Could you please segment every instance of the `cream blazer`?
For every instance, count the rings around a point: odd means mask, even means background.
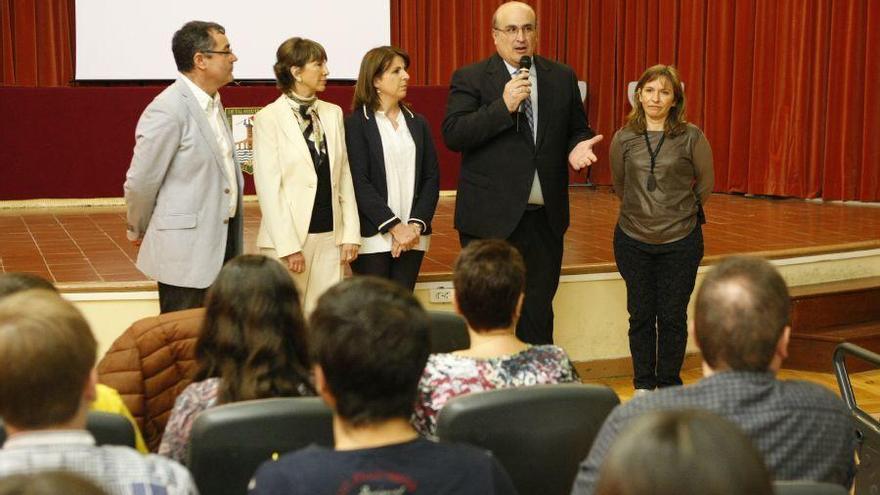
[[[317,177],[308,147],[293,112],[282,95],[255,115],[254,132],[254,179],[262,216],[256,243],[258,248],[273,249],[280,258],[301,251],[307,235],[317,188]],[[330,168],[335,244],[360,244],[359,219],[346,148],[342,110],[339,106],[319,100],[315,104],[326,138]]]

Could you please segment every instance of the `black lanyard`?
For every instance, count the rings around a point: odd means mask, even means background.
[[[644,136],[651,163],[650,170],[650,174],[647,180],[646,188],[649,192],[653,192],[658,187],[654,173],[656,163],[656,159],[665,140],[665,132],[662,134],[657,146],[656,150],[652,149],[648,136],[647,131],[645,131]]]

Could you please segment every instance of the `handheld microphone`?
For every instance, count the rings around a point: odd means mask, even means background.
[[[532,63],[532,59],[527,56],[522,56],[519,62],[520,67],[517,72],[519,74],[524,73],[528,73],[531,67]],[[518,109],[518,112],[521,113],[523,112],[523,103],[521,102]]]

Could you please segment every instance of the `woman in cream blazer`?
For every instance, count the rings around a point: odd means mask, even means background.
[[[278,86],[284,94],[256,114],[254,134],[254,178],[262,216],[256,245],[264,255],[278,257],[292,273],[302,298],[305,311],[311,312],[320,294],[343,278],[345,264],[356,259],[360,240],[358,214],[346,150],[342,110],[338,106],[317,99],[317,94],[325,89],[327,76],[326,53],[321,45],[313,41],[296,37],[284,41],[277,51],[277,61],[274,67]]]

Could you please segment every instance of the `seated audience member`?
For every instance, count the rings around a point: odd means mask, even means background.
[[[364,276],[345,280],[322,295],[310,320],[310,346],[317,390],[334,413],[333,424],[335,449],[313,446],[285,455],[276,462],[268,461],[257,470],[252,490],[255,494],[301,494],[323,493],[346,494],[385,493],[402,494],[489,494],[516,493],[512,482],[491,453],[468,446],[432,442],[420,437],[409,422],[419,378],[429,353],[428,317],[410,291],[387,280]]]
[[[435,435],[437,414],[448,400],[460,395],[493,389],[531,385],[578,382],[579,378],[564,350],[554,345],[529,345],[518,339],[515,332],[523,301],[526,274],[522,257],[512,245],[503,240],[478,240],[470,243],[462,250],[456,262],[453,273],[456,310],[466,319],[471,343],[469,349],[448,353],[430,355],[421,379],[413,422],[419,433],[430,436]]]
[[[314,395],[309,375],[305,324],[297,290],[290,274],[277,260],[259,255],[241,255],[224,265],[206,297],[206,317],[196,345],[196,356],[199,366],[195,379],[177,398],[159,448],[159,453],[180,461],[184,460],[193,423],[198,414],[215,405],[247,400],[275,397]]]
[[[49,471],[41,473],[24,474],[9,476],[0,479],[0,495],[108,495],[105,491],[89,480],[73,473],[62,471]]]
[[[627,428],[632,420],[650,411],[689,408],[705,409],[716,413],[738,425],[751,439],[763,456],[771,475],[777,480],[802,480],[835,483],[849,487],[853,480],[856,437],[850,413],[840,399],[821,386],[803,381],[781,381],[775,376],[788,352],[790,299],[784,280],[769,262],[749,257],[731,257],[723,260],[707,275],[698,292],[692,333],[702,353],[704,378],[692,385],[664,389],[637,397],[615,409],[605,422],[586,460],[582,463],[573,488],[574,495],[594,493],[598,471],[615,437]]]
[[[57,292],[57,290],[53,284],[47,280],[39,276],[28,273],[23,273],[11,272],[9,273],[0,273],[0,299],[19,292],[31,289],[42,289]]]
[[[45,290],[28,290],[0,299],[0,412],[9,436],[0,452],[0,478],[16,474],[26,474],[50,470],[67,470],[84,476],[95,482],[111,495],[129,495],[155,493],[188,495],[198,493],[186,468],[176,463],[155,455],[144,456],[131,448],[119,446],[95,446],[95,439],[85,429],[89,404],[95,397],[96,373],[94,369],[97,344],[87,323],[77,309],[53,292]]]
[[[660,411],[649,413],[634,421],[614,442],[600,470],[596,493],[602,495],[773,495],[772,482],[760,454],[740,429],[726,420],[712,413],[692,410],[688,411]]]
[[[117,391],[109,386],[96,384],[96,398],[91,406],[91,410],[122,415],[130,421],[134,429],[136,446],[137,450],[147,454],[148,450],[145,441],[137,424]],[[58,292],[52,283],[45,279],[33,274],[12,272],[0,274],[0,299],[15,293],[31,289],[41,289]]]

